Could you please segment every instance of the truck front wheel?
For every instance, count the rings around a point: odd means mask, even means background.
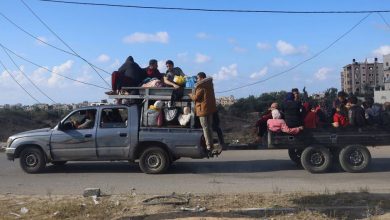
[[[42,171],[45,167],[46,166],[46,162],[45,157],[43,153],[40,149],[33,147],[28,147],[24,149],[23,149],[20,155],[20,163],[21,167],[25,172],[30,173],[38,173]]]
[[[308,171],[312,173],[321,173],[325,172],[330,168],[331,164],[331,155],[329,149],[320,146],[318,147],[308,147],[303,150],[301,157],[301,162],[303,167]]]
[[[167,152],[163,149],[159,147],[150,147],[145,150],[142,153],[139,160],[139,164],[140,168],[144,173],[151,174],[158,174],[166,172],[170,164],[169,159]]]
[[[366,147],[358,145],[351,145],[344,148],[340,151],[339,158],[340,164],[343,169],[347,172],[361,172],[365,170],[368,166],[371,160],[371,155],[369,151]]]

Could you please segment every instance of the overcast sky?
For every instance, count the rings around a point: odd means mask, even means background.
[[[378,14],[372,14],[354,30],[322,54],[291,71],[263,83],[226,93],[217,93],[225,90],[261,80],[287,69],[309,58],[329,45],[363,18],[366,14],[274,14],[201,12],[157,10],[73,5],[68,5],[30,0],[24,0],[34,12],[71,47],[80,55],[91,63],[108,72],[97,71],[110,84],[110,73],[118,68],[130,54],[144,68],[150,58],[158,59],[160,71],[165,72],[165,60],[170,59],[188,75],[196,75],[200,70],[213,77],[217,96],[233,95],[237,97],[257,96],[264,92],[286,90],[296,87],[302,89],[305,85],[309,93],[320,92],[330,87],[340,88],[340,72],[343,66],[350,63],[354,57],[358,62],[377,57],[381,60],[383,54],[390,53],[390,29]],[[50,47],[26,34],[0,16],[1,33],[0,43],[21,56],[50,70],[40,68],[10,54],[17,65],[16,67],[0,47],[0,60],[26,90],[32,94],[40,103],[53,103],[33,86],[23,74],[24,73],[44,92],[55,101],[61,103],[73,103],[86,101],[98,101],[107,97],[103,93],[108,90],[74,82],[58,75],[58,74],[103,87],[109,87],[90,66],[81,59]],[[90,2],[150,6],[227,9],[314,11],[341,10],[390,10],[389,1],[338,1],[334,0],[320,1],[230,0],[193,0],[181,1],[177,0],[113,1],[103,0]],[[70,50],[36,19],[20,0],[1,0],[0,11],[16,24],[41,40],[67,51]],[[27,95],[12,79],[4,68],[0,65],[0,104],[11,103],[33,104],[37,102]],[[390,13],[382,13],[383,17],[390,23]]]

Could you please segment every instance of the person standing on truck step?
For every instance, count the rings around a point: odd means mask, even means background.
[[[178,67],[174,67],[174,64],[172,60],[167,60],[166,63],[167,70],[165,75],[163,78],[164,84],[169,85],[167,86],[173,87],[176,89],[178,89],[180,86],[174,82],[174,77],[177,76],[182,76],[184,77],[185,75],[182,70]]]
[[[205,72],[199,72],[197,75],[197,82],[193,90],[189,95],[191,99],[195,102],[195,112],[197,117],[198,115],[203,131],[204,137],[206,142],[207,150],[211,151],[216,150],[221,151],[218,149],[214,149],[213,142],[213,132],[212,127],[213,119],[213,115],[217,110],[212,78],[210,77],[207,78]]]

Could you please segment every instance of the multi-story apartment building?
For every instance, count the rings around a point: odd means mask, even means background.
[[[385,90],[390,90],[390,54],[386,55],[384,55],[383,60],[384,77]]]
[[[368,61],[358,63],[354,58],[352,63],[347,65],[343,67],[343,71],[341,73],[341,88],[344,92],[349,93],[357,93],[364,94],[368,92],[372,92],[376,89],[384,89],[384,84],[385,80],[384,75],[384,68],[383,63],[379,63],[376,57],[373,63],[366,62]]]

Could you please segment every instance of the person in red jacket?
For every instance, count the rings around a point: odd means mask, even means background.
[[[340,103],[335,106],[336,107],[336,111],[334,115],[333,116],[333,124],[332,122],[333,127],[345,127],[349,125],[347,113],[347,110],[344,105]]]

